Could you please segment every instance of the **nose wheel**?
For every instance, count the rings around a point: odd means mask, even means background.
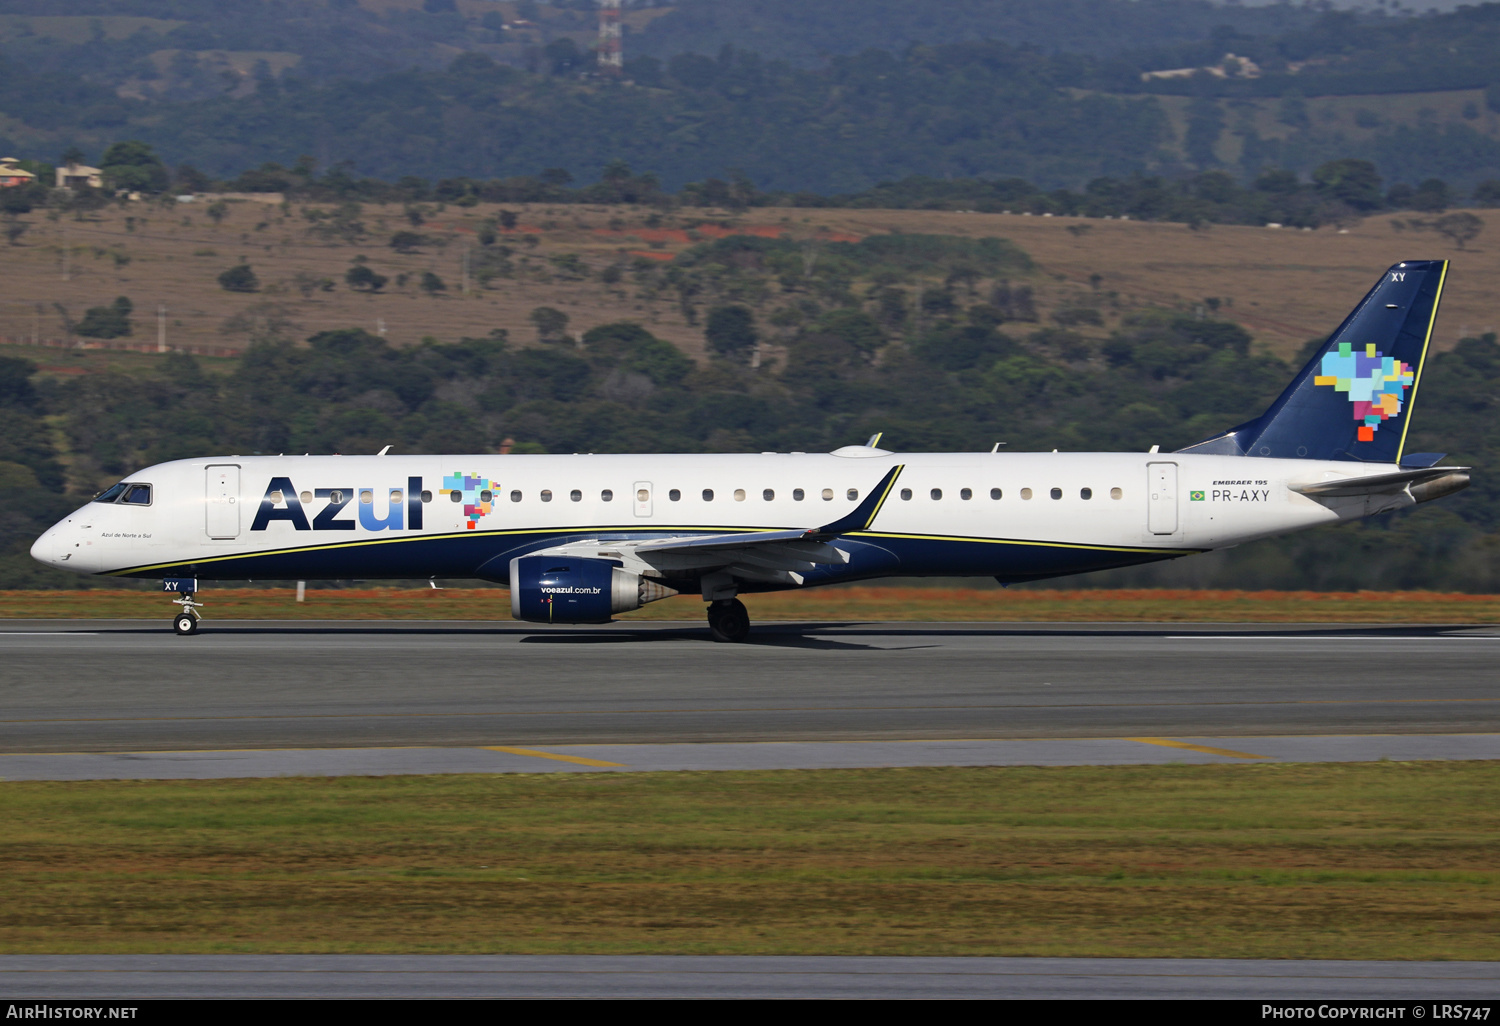
[[[751,624],[748,612],[743,604],[737,599],[713,602],[707,609],[707,617],[712,637],[715,642],[726,643],[742,643],[748,639]]]
[[[200,617],[198,610],[203,604],[194,601],[193,592],[188,590],[182,590],[172,601],[181,607],[180,612],[173,617],[172,624],[174,634],[182,637],[197,634]]]

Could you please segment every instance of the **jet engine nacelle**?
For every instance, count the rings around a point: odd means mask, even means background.
[[[678,594],[673,589],[623,569],[607,560],[541,555],[516,557],[510,561],[510,583],[512,616],[519,620],[549,623],[607,623],[613,614],[637,609],[646,603]]]

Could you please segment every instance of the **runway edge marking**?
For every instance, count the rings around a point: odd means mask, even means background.
[[[1246,753],[1228,749],[1195,744],[1173,739],[1161,738],[1136,737],[1123,739],[1125,740],[1150,745],[1187,750],[1203,753],[1245,759],[1269,759],[1273,756]]]
[[[540,758],[588,766],[608,768],[626,768],[626,764],[575,756],[552,753],[526,748],[499,746],[481,746],[482,750],[487,750],[516,755]]]

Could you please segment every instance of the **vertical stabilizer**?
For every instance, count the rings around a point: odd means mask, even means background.
[[[1447,261],[1405,261],[1391,267],[1331,336],[1320,351],[1262,416],[1223,434],[1179,451],[1188,453],[1397,463],[1401,458],[1447,270]]]

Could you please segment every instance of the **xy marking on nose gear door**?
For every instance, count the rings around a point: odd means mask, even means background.
[[[236,465],[211,465],[206,468],[206,530],[210,539],[236,539],[240,530],[240,467]]]
[[[1148,487],[1149,493],[1148,516],[1148,530],[1153,534],[1174,534],[1178,528],[1177,489],[1178,464],[1165,462],[1148,463]]]

